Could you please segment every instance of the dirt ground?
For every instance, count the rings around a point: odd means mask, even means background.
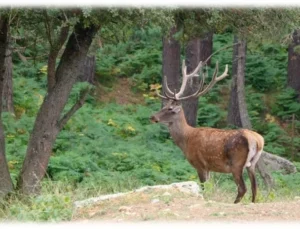
[[[190,194],[186,194],[176,191],[152,191],[145,193],[134,193],[127,196],[103,201],[100,203],[92,206],[74,210],[73,218],[73,222],[99,221],[120,222],[158,221],[178,221],[229,222],[272,222],[276,221],[287,222],[295,222],[300,223],[300,199],[282,202],[260,203],[244,203],[234,204],[229,201],[223,202],[224,198],[221,197],[215,198],[222,201],[217,201],[205,200],[201,197],[196,197]],[[127,78],[120,78],[111,91],[101,95],[99,99],[103,102],[114,101],[119,104],[138,103],[142,103],[143,97],[134,95],[130,88],[132,84]]]
[[[145,193],[132,193],[127,196],[103,201],[96,205],[75,210],[73,221],[96,221],[127,222],[150,221],[196,221],[213,222],[217,221],[226,222],[270,222],[278,221],[287,222],[300,222],[300,200],[296,200],[287,202],[283,202],[238,204],[226,203],[211,201],[205,201],[202,196],[198,197],[177,191],[171,191],[152,191]]]
[[[111,90],[106,92],[105,90],[101,89],[101,85],[98,94],[99,101],[106,103],[109,102],[115,102],[118,104],[123,104],[121,105],[130,104],[142,104],[144,101],[143,95],[140,93],[135,94],[131,89],[131,88],[133,84],[129,78],[119,78],[116,83],[115,82]]]

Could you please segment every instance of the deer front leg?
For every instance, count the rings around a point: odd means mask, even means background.
[[[206,182],[209,178],[209,171],[203,170],[197,170],[198,175],[201,185],[202,190],[204,190],[204,182]]]

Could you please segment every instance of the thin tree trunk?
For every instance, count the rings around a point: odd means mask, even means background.
[[[300,51],[299,47],[300,43],[300,30],[295,30],[293,34],[293,38],[292,42],[289,46],[288,51],[288,86],[291,87],[297,91],[298,97],[299,102],[300,100]]]
[[[162,72],[164,77],[166,75],[169,88],[173,91],[176,89],[178,93],[179,86],[180,70],[180,43],[176,40],[175,40],[173,36],[177,32],[177,28],[173,27],[170,32],[169,36],[164,38],[163,41],[163,61]],[[162,102],[164,106],[165,101],[163,100]],[[162,85],[164,85],[164,79],[163,77],[163,81]],[[165,89],[163,86],[163,91],[165,91]]]
[[[186,60],[187,70],[188,74],[194,70],[200,61],[206,60],[212,53],[212,42],[213,34],[208,32],[204,38],[200,39],[201,38],[196,38],[188,42],[186,50]],[[183,107],[186,119],[188,124],[195,127],[197,123],[198,100],[198,98],[188,99],[190,100],[183,101]],[[189,95],[195,93],[198,88],[200,80],[196,77],[194,77],[191,83],[188,84],[185,91],[184,90],[184,95]],[[209,66],[211,61],[209,58],[208,64]]]
[[[40,190],[40,183],[46,172],[53,145],[62,126],[75,111],[71,110],[61,118],[63,110],[67,102],[70,93],[73,86],[77,80],[78,73],[82,68],[90,45],[95,34],[99,28],[92,25],[89,27],[85,27],[84,23],[81,21],[75,25],[74,31],[69,38],[55,75],[56,81],[54,86],[46,96],[37,116],[29,141],[25,159],[17,183],[17,188],[24,194],[37,194]]]
[[[8,18],[4,16],[0,16],[0,198],[4,197],[5,195],[13,190],[13,184],[10,176],[8,167],[5,154],[5,138],[3,125],[2,120],[2,99],[4,82],[5,66],[5,55],[7,47],[7,38],[9,25]]]
[[[250,129],[252,128],[247,109],[245,98],[245,71],[246,49],[246,41],[240,40],[236,37],[234,39],[234,43],[240,42],[240,44],[234,46],[233,59],[233,75],[231,93],[229,105],[228,110],[228,115],[227,119],[229,124],[239,127]],[[257,168],[260,174],[263,179],[265,184],[268,188],[272,187],[274,183],[272,178],[269,172],[266,168],[264,160],[263,161],[264,156],[262,156],[257,164]]]
[[[51,40],[50,45],[50,52],[48,57],[47,76],[47,80],[48,92],[50,92],[55,85],[56,83],[55,72],[56,74],[56,60],[61,49],[63,45],[68,37],[69,30],[69,26],[66,26],[61,28],[59,36],[57,40],[55,41]],[[46,28],[48,28],[49,33],[48,31],[49,41],[50,41],[52,35],[50,35],[51,31],[49,31],[50,29],[48,24],[49,27],[46,26]],[[49,20],[47,17],[46,20]]]
[[[8,46],[6,51],[5,66],[4,80],[3,91],[3,111],[7,112],[14,113],[13,98],[13,87],[12,72],[13,68],[12,61],[12,53],[10,48],[8,44]]]

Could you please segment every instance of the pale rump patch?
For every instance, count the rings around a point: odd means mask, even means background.
[[[252,131],[248,130],[247,129],[244,133],[248,140],[249,153],[248,154],[247,159],[245,163],[244,168],[246,167],[255,166],[261,155],[264,143],[264,139],[258,134]]]
[[[257,144],[255,140],[256,139],[254,139],[250,137],[248,137],[248,144],[249,150],[246,162],[244,168],[246,167],[250,167],[251,166],[251,162],[255,155],[256,155],[257,149]]]

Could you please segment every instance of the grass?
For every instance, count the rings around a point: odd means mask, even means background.
[[[28,221],[43,222],[57,222],[74,220],[79,216],[74,216],[73,201],[82,200],[87,198],[94,197],[108,193],[108,190],[113,190],[117,192],[129,191],[124,188],[120,187],[120,184],[111,183],[107,183],[103,186],[98,186],[98,184],[90,185],[89,188],[83,186],[76,187],[66,182],[58,181],[44,180],[41,195],[34,197],[29,197],[23,198],[13,193],[6,201],[1,203],[0,212],[0,217],[2,222],[9,221],[17,221],[24,222]],[[232,204],[237,192],[236,187],[230,175],[222,174],[212,174],[211,179],[205,183],[205,190],[203,193],[207,208],[214,203],[225,203]],[[101,209],[97,214],[97,218],[107,217],[108,213],[118,212],[119,206],[125,206],[129,204],[146,204],[151,205],[151,199],[160,199],[159,203],[167,208],[176,201],[184,197],[188,200],[189,197],[182,193],[176,194],[171,192],[172,196],[163,195],[167,190],[163,190],[159,192],[140,193],[138,197],[126,198],[117,203],[113,203],[113,201],[106,201]],[[275,177],[277,185],[274,190],[267,192],[260,178],[258,180],[259,186],[257,199],[259,203],[270,202],[277,202],[290,201],[294,200],[296,196],[300,196],[300,189],[289,189],[289,181],[285,187],[280,182],[278,173]],[[247,178],[246,183],[248,190],[245,196],[240,204],[249,204],[251,201],[251,192],[249,180]],[[172,218],[173,213],[164,212],[161,216],[161,219],[165,219]],[[142,220],[152,220],[154,216],[146,215]],[[135,183],[134,189],[143,185]],[[90,217],[89,214],[82,214],[83,217]],[[293,175],[285,175],[286,178]],[[180,207],[189,207],[183,205]],[[128,180],[130,184],[130,176]]]

